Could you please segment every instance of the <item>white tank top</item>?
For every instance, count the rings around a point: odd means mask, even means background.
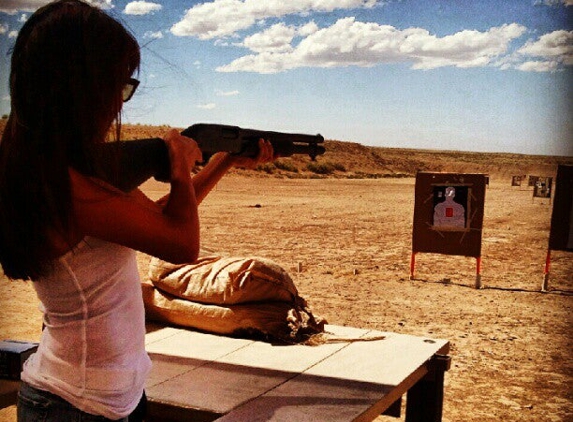
[[[72,250],[55,261],[55,268],[52,274],[33,283],[43,309],[45,326],[37,352],[26,361],[22,374],[22,380],[37,388],[51,392],[61,397],[83,411],[113,419],[123,418],[134,410],[142,396],[145,380],[151,366],[151,362],[145,350],[145,321],[141,287],[134,250],[94,238],[86,237]]]

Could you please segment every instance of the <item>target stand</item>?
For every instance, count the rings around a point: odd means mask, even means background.
[[[481,277],[481,247],[486,179],[487,175],[483,174],[440,173],[418,172],[416,176],[414,217],[413,222],[412,250],[410,266],[410,280],[415,278],[416,255],[420,252],[467,256],[476,258],[476,273],[475,288],[482,288]]]

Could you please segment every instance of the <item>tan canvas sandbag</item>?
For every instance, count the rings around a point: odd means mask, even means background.
[[[306,302],[299,294],[292,280],[286,271],[272,261],[260,258],[213,257],[203,257],[193,264],[175,265],[156,259],[152,260],[149,271],[150,282],[143,284],[143,296],[146,309],[146,317],[151,320],[192,328],[207,332],[228,335],[261,335],[267,339],[289,342],[301,342],[316,334],[323,332],[326,321],[313,315]]]
[[[292,279],[284,269],[272,261],[264,258],[247,258],[233,257],[207,256],[200,258],[192,264],[172,264],[155,258],[151,261],[149,269],[149,277],[152,283],[159,289],[177,297],[208,304],[235,304],[239,303],[273,301],[291,302],[299,294]]]

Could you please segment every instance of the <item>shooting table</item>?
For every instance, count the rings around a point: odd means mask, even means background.
[[[149,325],[146,346],[154,365],[146,386],[148,401],[148,422],[199,421],[237,422],[276,421],[294,422],[315,421],[370,421],[382,414],[400,417],[402,395],[406,394],[406,422],[441,422],[444,373],[450,367],[449,341],[346,327],[327,325],[326,330],[342,340],[314,346],[294,345],[276,345],[259,341],[206,334],[183,329]]]

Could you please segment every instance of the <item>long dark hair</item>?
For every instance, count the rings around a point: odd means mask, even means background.
[[[50,239],[54,232],[67,235],[73,227],[71,220],[71,196],[68,166],[91,169],[106,164],[98,162],[95,145],[105,141],[115,121],[117,130],[115,137],[119,140],[119,126],[122,103],[121,92],[129,78],[139,67],[140,51],[136,40],[120,23],[101,10],[80,0],[59,0],[38,9],[22,27],[12,51],[10,80],[11,112],[0,145],[0,262],[5,273],[9,278],[35,279],[49,272],[52,256]]]

